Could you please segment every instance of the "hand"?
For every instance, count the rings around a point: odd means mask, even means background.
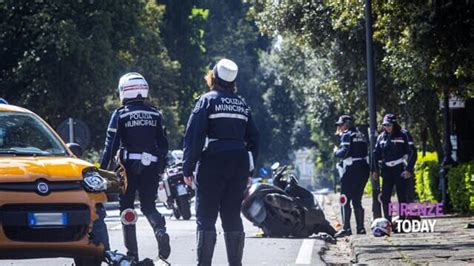
[[[412,177],[412,173],[409,171],[406,170],[402,172],[401,176],[406,179],[408,179]]]
[[[189,177],[184,177],[184,180],[187,185],[191,187],[192,187],[193,180],[193,176],[187,176]]]
[[[379,172],[377,171],[373,172],[372,173],[372,177],[374,181],[378,181],[379,179]]]
[[[333,151],[333,153],[336,153],[338,151],[338,147],[336,146],[334,146]]]

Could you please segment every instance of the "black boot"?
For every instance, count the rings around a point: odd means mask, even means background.
[[[215,245],[216,241],[216,232],[214,231],[198,231],[197,234],[197,253],[198,265],[201,266],[207,266],[212,264],[212,259]]]
[[[242,264],[243,251],[245,239],[245,233],[236,231],[237,232],[225,232],[224,235],[227,253],[228,262],[230,266],[241,266]]]
[[[346,205],[342,206],[341,209],[343,224],[343,229],[339,230],[334,236],[336,238],[352,235],[350,222],[351,212],[352,212],[351,208],[349,204],[351,203],[347,202]]]
[[[364,224],[364,210],[361,206],[360,208],[356,208],[354,209],[356,222],[357,228],[357,234],[366,234],[366,232]]]
[[[156,213],[158,212],[146,215],[146,217],[153,229],[158,245],[158,255],[160,259],[166,260],[169,256],[171,251],[169,235],[166,233],[165,222],[164,218],[158,213]]]
[[[127,249],[127,255],[134,258],[134,259],[137,263],[139,261],[138,250],[137,240],[136,233],[136,228],[135,224],[130,224],[132,225],[122,225],[123,231],[123,237],[125,246]]]
[[[337,232],[336,233],[334,236],[336,238],[338,238],[352,235],[352,232],[350,228],[348,229],[342,229]]]

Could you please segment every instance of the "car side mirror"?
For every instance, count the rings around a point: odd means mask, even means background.
[[[66,145],[76,157],[80,158],[82,156],[83,152],[81,146],[77,143],[67,143]]]

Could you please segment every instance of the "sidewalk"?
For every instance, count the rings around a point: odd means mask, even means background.
[[[371,209],[371,198],[364,198],[363,203],[366,215],[365,218],[365,225],[368,235],[354,235],[340,239],[336,245],[328,245],[328,248],[322,256],[323,260],[328,264],[347,264],[354,263],[374,265],[412,265],[416,264],[431,265],[474,265],[474,229],[464,229],[465,223],[474,221],[474,216],[468,217],[458,217],[450,215],[443,217],[436,218],[435,233],[413,233],[393,234],[389,237],[375,237],[370,233]],[[339,194],[330,194],[326,196],[325,212],[328,219],[334,224],[340,220],[340,208],[338,198]],[[355,221],[352,213],[352,228],[355,229]]]

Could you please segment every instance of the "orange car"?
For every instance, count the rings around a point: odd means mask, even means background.
[[[104,222],[105,212],[103,204],[106,200],[105,190],[108,183],[90,163],[79,159],[74,156],[80,153],[80,147],[76,144],[65,145],[58,135],[37,115],[26,109],[6,104],[0,104],[0,259],[15,259],[57,257],[70,257],[75,259],[76,265],[100,265],[109,244],[107,230]]]

